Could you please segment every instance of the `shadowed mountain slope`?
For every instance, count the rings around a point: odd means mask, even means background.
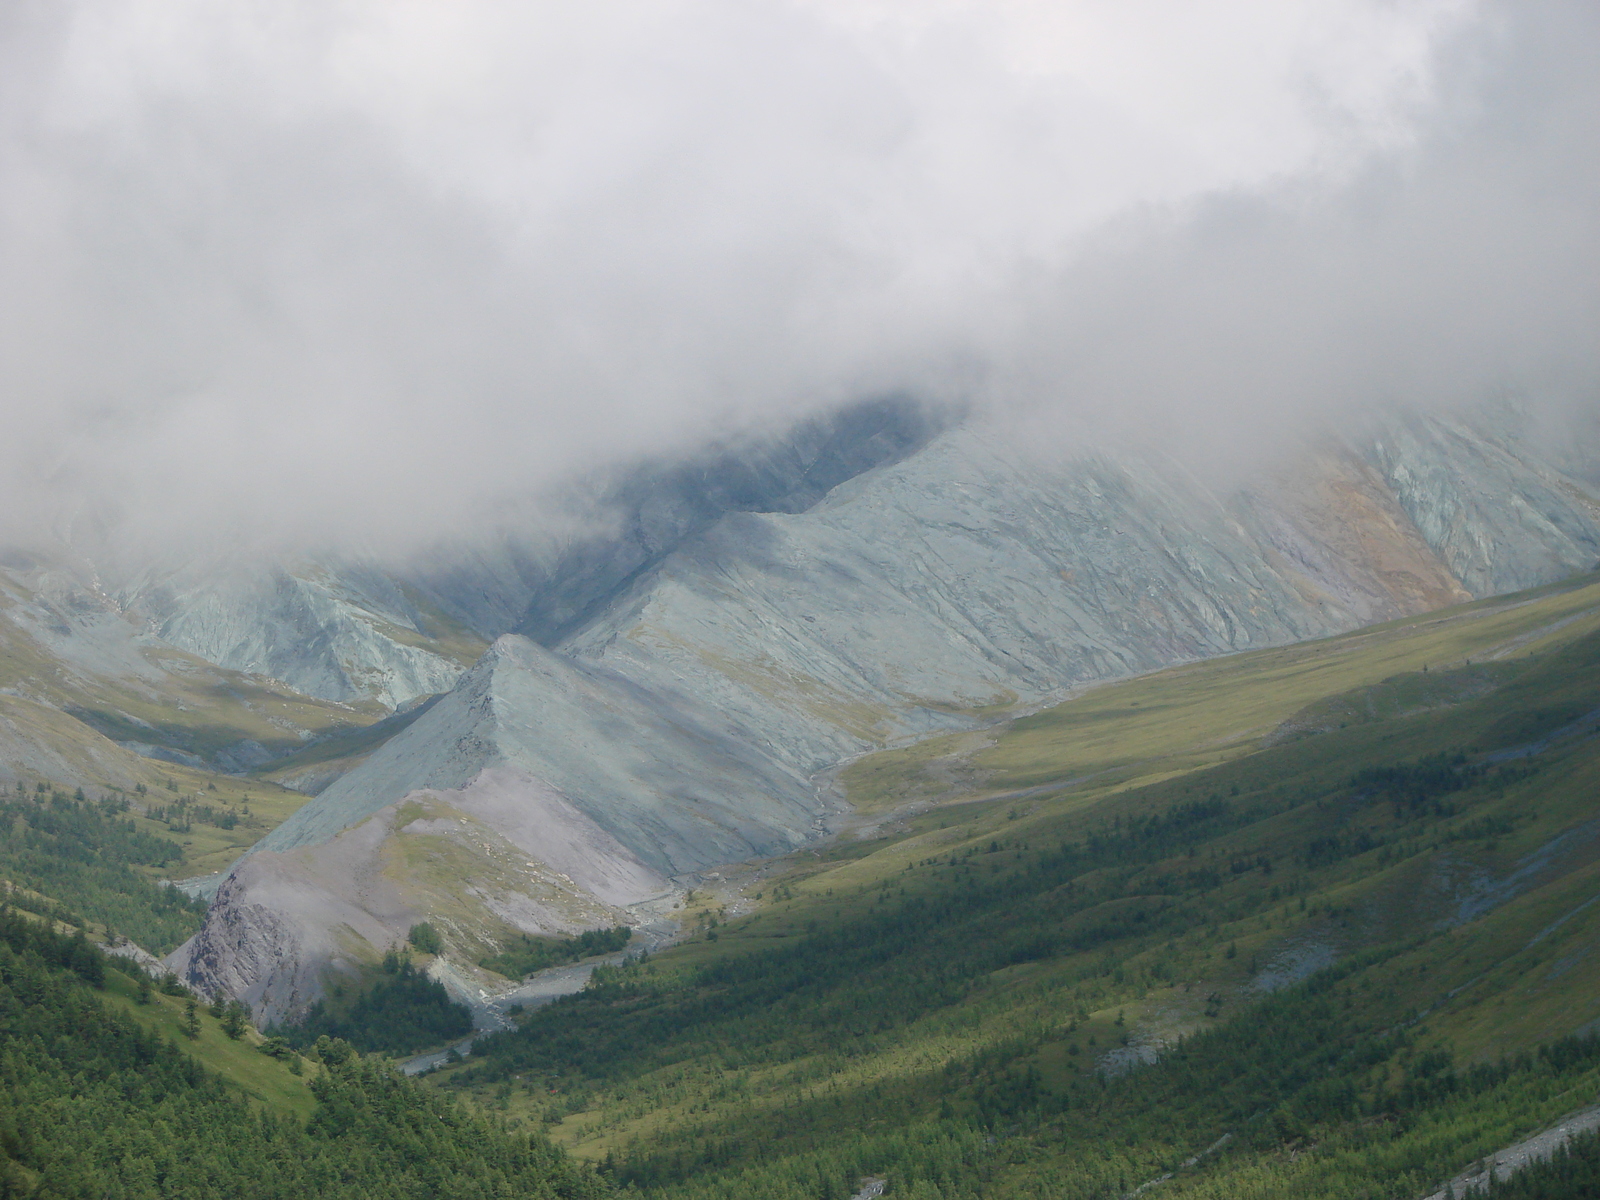
[[[601,608],[617,590],[730,511],[803,512],[839,483],[916,448],[939,426],[936,417],[911,402],[892,399],[860,404],[799,425],[778,436],[744,438],[676,462],[639,464],[571,501],[554,532],[515,530],[497,536],[481,530],[420,556],[407,567],[383,567],[349,558],[288,562],[263,572],[258,564],[230,565],[202,559],[174,568],[105,569],[119,604],[144,618],[161,639],[226,667],[268,675],[312,696],[346,702],[373,700],[392,708],[449,689],[494,638],[514,629],[546,645]]]

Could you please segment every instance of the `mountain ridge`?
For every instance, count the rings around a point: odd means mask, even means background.
[[[862,751],[975,726],[1089,683],[1234,651],[1319,637],[1472,596],[1451,563],[1484,588],[1542,582],[1591,565],[1600,554],[1600,499],[1495,433],[1458,421],[1418,418],[1392,425],[1384,440],[1323,449],[1298,484],[1222,495],[1162,463],[1101,455],[1054,464],[1017,455],[971,424],[942,432],[913,454],[854,476],[800,514],[730,512],[633,580],[598,614],[548,650],[514,634],[501,639],[451,700],[436,706],[298,813],[261,848],[294,855],[416,792],[467,788],[486,767],[512,767],[556,792],[665,876],[786,850],[836,828],[844,807],[813,777]],[[1319,508],[1318,493],[1341,495],[1352,521]],[[317,973],[286,946],[284,961],[297,977]],[[196,945],[226,938],[208,922]]]

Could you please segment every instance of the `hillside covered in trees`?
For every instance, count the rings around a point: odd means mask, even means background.
[[[107,1001],[106,990],[128,991],[127,978],[85,939],[9,909],[0,915],[0,1195],[129,1200],[172,1196],[261,1198],[318,1197],[543,1197],[576,1200],[605,1192],[603,1183],[538,1136],[510,1133],[493,1120],[418,1088],[376,1060],[364,1059],[342,1043],[324,1042],[320,1062],[304,1067],[315,1106],[308,1120],[252,1102],[175,1042],[151,1031]]]

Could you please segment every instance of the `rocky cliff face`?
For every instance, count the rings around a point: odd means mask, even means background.
[[[323,977],[370,961],[372,948],[403,944],[411,925],[426,918],[446,931],[457,959],[451,980],[459,985],[478,974],[472,963],[514,931],[559,934],[639,920],[639,913],[670,890],[667,882],[541,781],[505,768],[480,770],[464,789],[420,789],[326,841],[281,853],[264,850],[248,858],[221,886],[203,932],[170,957],[169,963],[208,993],[223,990],[248,1002],[264,1024],[297,1014],[322,994]]]
[[[350,775],[337,782],[259,844],[276,852],[321,842],[413,791],[466,788],[484,772],[505,769],[541,781],[656,871],[674,874],[704,863],[786,851],[804,843],[817,832],[812,790],[805,776],[752,740],[755,732],[689,695],[652,693],[610,672],[556,654],[519,635],[505,635],[452,693]]]
[[[1368,453],[1419,533],[1464,588],[1479,597],[1530,587],[1593,565],[1597,557],[1595,532],[1600,513],[1595,491],[1549,466],[1502,430],[1479,430],[1460,422],[1412,420],[1398,424],[1373,439]]]
[[[1195,658],[1320,635],[1586,569],[1600,557],[1600,506],[1595,495],[1492,428],[1416,418],[1361,443],[1324,445],[1254,487],[1219,495],[1167,462],[1091,456],[1056,464],[1022,456],[977,427],[950,429],[913,454],[848,479],[802,512],[729,512],[658,559],[547,648],[523,634],[502,637],[450,695],[270,836],[222,895],[185,963],[226,959],[232,913],[296,890],[288,882],[346,830],[375,830],[394,806],[497,778],[507,801],[462,820],[487,841],[506,837],[515,821],[532,871],[551,869],[550,853],[520,813],[560,810],[593,830],[600,857],[659,878],[792,847],[825,831],[840,801],[811,787],[811,776],[849,755],[902,739],[968,726],[985,715],[1042,703],[1073,686]],[[340,905],[293,905],[294,995],[303,996],[333,922],[352,928]],[[580,883],[563,916],[543,915],[511,926],[546,930],[576,919]],[[272,993],[275,967],[243,986],[250,995]],[[458,938],[479,937],[480,917],[457,916]],[[563,602],[540,619],[547,634],[574,608]],[[362,937],[374,954],[398,925]]]

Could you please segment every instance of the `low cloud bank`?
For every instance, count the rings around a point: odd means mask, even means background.
[[[396,555],[539,503],[599,469],[739,432],[771,429],[859,396],[906,393],[996,412],[1047,447],[1157,435],[1202,463],[1233,470],[1310,426],[1397,403],[1453,404],[1516,396],[1558,415],[1595,410],[1600,309],[1600,16],[1592,5],[1410,0],[1239,0],[1220,12],[1147,0],[920,4],[831,0],[413,4],[80,0],[12,5],[0,20],[0,388],[7,423],[0,500],[6,538],[112,536],[160,546],[356,547]]]

